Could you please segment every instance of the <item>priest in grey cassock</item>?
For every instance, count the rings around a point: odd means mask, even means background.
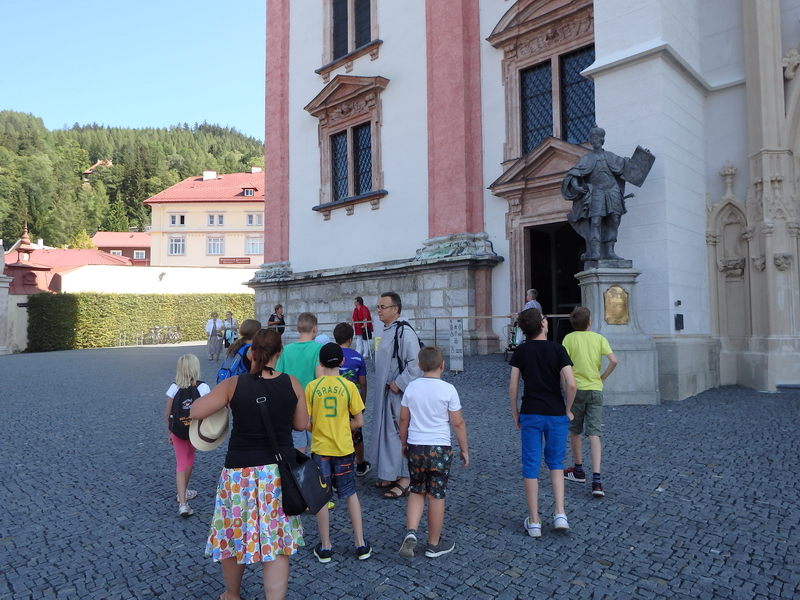
[[[410,482],[406,458],[402,454],[399,432],[399,419],[403,392],[409,383],[423,375],[418,365],[419,342],[418,337],[412,327],[403,325],[398,321],[402,306],[400,296],[392,291],[381,296],[378,306],[378,316],[385,327],[375,357],[375,384],[372,388],[373,394],[371,457],[379,479],[375,486],[384,490],[383,498],[396,499],[407,495]]]

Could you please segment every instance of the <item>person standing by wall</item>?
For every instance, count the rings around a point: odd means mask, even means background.
[[[210,361],[219,359],[222,350],[223,340],[223,321],[218,318],[218,313],[215,311],[211,313],[211,318],[206,322],[205,330],[207,337],[207,349]]]
[[[283,308],[282,304],[276,304],[274,308],[274,312],[270,316],[268,320],[267,327],[275,329],[281,336],[284,332],[285,328],[285,323],[283,315]]]
[[[354,301],[355,306],[352,317],[355,333],[354,342],[355,340],[355,351],[365,357],[369,356],[369,344],[371,343],[373,330],[372,317],[368,307],[364,305],[363,297],[357,296]]]
[[[228,349],[236,340],[238,336],[238,329],[239,325],[237,320],[233,316],[231,311],[227,311],[225,314],[225,318],[223,321],[223,338],[224,348]]]

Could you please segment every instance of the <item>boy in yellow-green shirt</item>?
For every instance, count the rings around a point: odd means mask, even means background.
[[[574,330],[565,337],[562,343],[566,349],[573,364],[573,372],[578,387],[572,409],[574,418],[569,427],[570,438],[575,466],[564,471],[564,476],[567,481],[586,482],[586,477],[582,462],[582,447],[581,434],[585,431],[590,443],[593,470],[592,493],[594,497],[603,497],[604,493],[601,477],[601,447],[603,391],[603,382],[619,364],[606,338],[598,333],[590,331],[591,322],[589,309],[577,306],[570,315],[570,322]],[[603,355],[608,359],[608,366],[601,375],[600,371]]]
[[[363,416],[364,404],[357,386],[339,375],[339,367],[344,360],[342,349],[337,343],[328,343],[319,350],[319,361],[322,368],[322,376],[310,382],[305,389],[307,407],[310,416],[311,446],[312,458],[319,467],[328,484],[333,484],[339,498],[346,500],[355,538],[356,551],[359,561],[371,557],[371,545],[364,539],[360,504],[355,487],[355,457],[351,430],[363,426]],[[316,514],[321,541],[314,549],[314,554],[321,563],[331,562],[332,553],[329,510],[326,505]]]

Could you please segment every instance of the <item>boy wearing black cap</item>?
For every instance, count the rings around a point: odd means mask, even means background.
[[[357,387],[339,375],[339,367],[343,361],[342,347],[335,343],[328,343],[320,348],[319,359],[322,370],[322,376],[310,382],[305,389],[307,407],[311,418],[310,425],[312,458],[319,467],[328,484],[332,482],[339,498],[346,500],[355,538],[356,551],[360,561],[370,557],[372,548],[363,535],[361,509],[355,486],[355,458],[351,430],[362,426],[364,405]],[[314,554],[321,563],[331,562],[332,550],[330,538],[329,510],[326,505],[316,514],[321,541],[314,549]]]

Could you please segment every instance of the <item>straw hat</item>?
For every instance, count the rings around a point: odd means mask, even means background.
[[[223,442],[227,435],[228,431],[228,424],[229,416],[227,406],[223,408],[204,419],[193,419],[191,422],[189,432],[191,444],[197,449],[203,451],[209,451],[215,449]]]

